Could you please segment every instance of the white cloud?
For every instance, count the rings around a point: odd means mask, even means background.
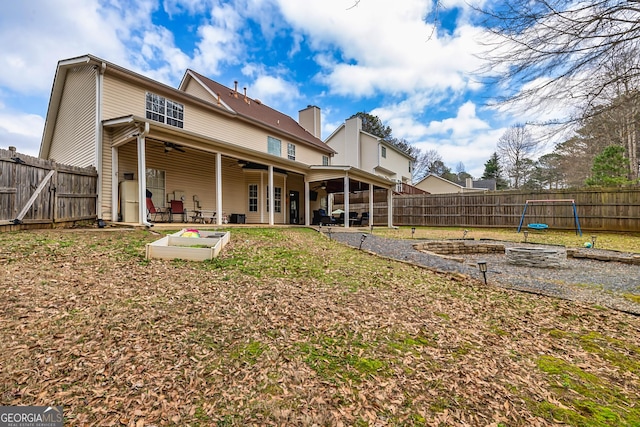
[[[325,54],[316,58],[324,70],[319,77],[335,94],[357,96],[372,96],[377,93],[402,94],[425,90],[462,90],[470,85],[468,74],[479,66],[479,61],[473,55],[479,30],[465,25],[458,27],[453,37],[438,38],[431,25],[424,22],[425,15],[430,12],[431,3],[418,0],[409,0],[401,2],[390,2],[383,0],[370,0],[358,3],[357,7],[347,10],[344,1],[334,0],[322,2],[300,2],[296,0],[279,0],[284,16],[301,32],[308,35],[308,40],[312,47],[317,50],[336,49],[334,57]]]
[[[488,122],[478,117],[475,104],[469,100],[459,107],[455,117],[423,123],[417,111],[421,111],[430,103],[430,99],[415,95],[407,99],[403,102],[374,109],[371,113],[380,117],[382,121],[393,129],[393,135],[397,138],[405,139],[410,143],[423,150],[436,150],[442,157],[444,163],[453,170],[459,162],[463,162],[468,172],[477,177],[482,176],[484,163],[495,150],[497,141],[505,129],[493,130]]]
[[[15,146],[18,152],[24,154],[34,156],[38,155],[44,124],[44,119],[40,116],[33,114],[24,114],[8,110],[0,106],[0,147],[7,149],[10,146]]]
[[[259,99],[266,104],[280,110],[289,109],[300,99],[300,94],[295,84],[278,77],[267,75],[261,75],[255,80],[251,86],[251,97]]]
[[[50,90],[57,60],[83,55],[87,53],[95,53],[119,60],[126,56],[124,47],[117,35],[121,24],[117,25],[100,13],[98,3],[82,0],[61,0],[54,2],[50,1],[30,2],[6,2],[0,15],[0,39],[4,40],[0,62],[0,85],[25,93],[33,93]]]

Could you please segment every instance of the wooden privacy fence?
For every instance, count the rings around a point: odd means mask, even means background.
[[[58,164],[54,162],[16,153],[15,148],[9,146],[9,150],[0,149],[0,231],[40,227],[79,221],[96,219],[96,197],[97,173],[94,167],[82,168]]]
[[[640,188],[560,190],[533,192],[502,191],[498,192],[425,195],[394,195],[393,225],[419,226],[506,227],[518,227],[527,200],[574,200],[581,228],[585,230],[616,231],[640,231]],[[540,202],[528,206],[523,222],[524,226],[531,223],[543,223],[554,229],[575,229],[573,208],[570,202]],[[374,212],[383,207],[376,202]]]

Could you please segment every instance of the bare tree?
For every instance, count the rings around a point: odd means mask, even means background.
[[[432,172],[435,164],[442,163],[442,158],[440,154],[434,149],[424,151],[417,149],[418,150],[412,153],[415,158],[413,173],[413,182],[416,183],[425,177],[427,174]]]
[[[506,130],[497,143],[497,152],[504,165],[504,168],[512,182],[513,188],[520,188],[531,172],[533,165],[532,159],[536,154],[538,148],[538,144],[523,124],[517,124]]]
[[[561,103],[579,107],[584,111],[603,102],[608,93],[614,92],[621,82],[637,81],[640,76],[640,68],[635,60],[630,61],[621,59],[638,58],[640,51],[640,0],[601,0],[569,2],[565,0],[514,0],[506,2],[495,3],[496,7],[480,10],[486,18],[485,25],[489,34],[484,42],[488,48],[486,55],[488,62],[485,70],[511,88],[512,92],[501,98],[501,102],[525,102],[529,109],[537,105],[545,109],[545,103]],[[609,66],[614,60],[617,64],[616,72],[612,74]],[[564,119],[576,119],[581,115]]]

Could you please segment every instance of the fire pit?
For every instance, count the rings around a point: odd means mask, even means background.
[[[547,268],[554,267],[564,267],[566,264],[567,254],[565,248],[551,248],[529,247],[514,247],[510,248],[505,248],[505,253],[507,261],[510,264],[523,266]]]

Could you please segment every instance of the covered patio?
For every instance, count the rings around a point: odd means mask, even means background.
[[[388,195],[388,206],[392,206],[392,191],[396,182],[349,166],[330,166],[306,165],[300,162],[193,134],[168,126],[133,116],[129,116],[104,122],[106,146],[111,148],[103,153],[106,174],[112,175],[109,191],[103,191],[101,206],[111,206],[111,217],[114,222],[137,223],[147,226],[159,221],[179,221],[186,224],[193,223],[222,225],[226,223],[239,223],[272,225],[285,224],[312,225],[312,211],[318,209],[331,209],[334,194],[341,193],[345,194],[344,217],[349,218],[349,193],[356,191],[370,191],[385,189]],[[162,210],[176,204],[181,205],[187,212],[178,216],[172,211],[168,217],[149,218],[147,192],[151,193],[151,199],[155,208]],[[123,187],[127,182],[137,190],[124,194]],[[387,216],[387,225],[391,227],[392,213],[390,209]],[[373,213],[373,196],[368,210]],[[350,227],[349,221],[345,221],[344,227]]]

